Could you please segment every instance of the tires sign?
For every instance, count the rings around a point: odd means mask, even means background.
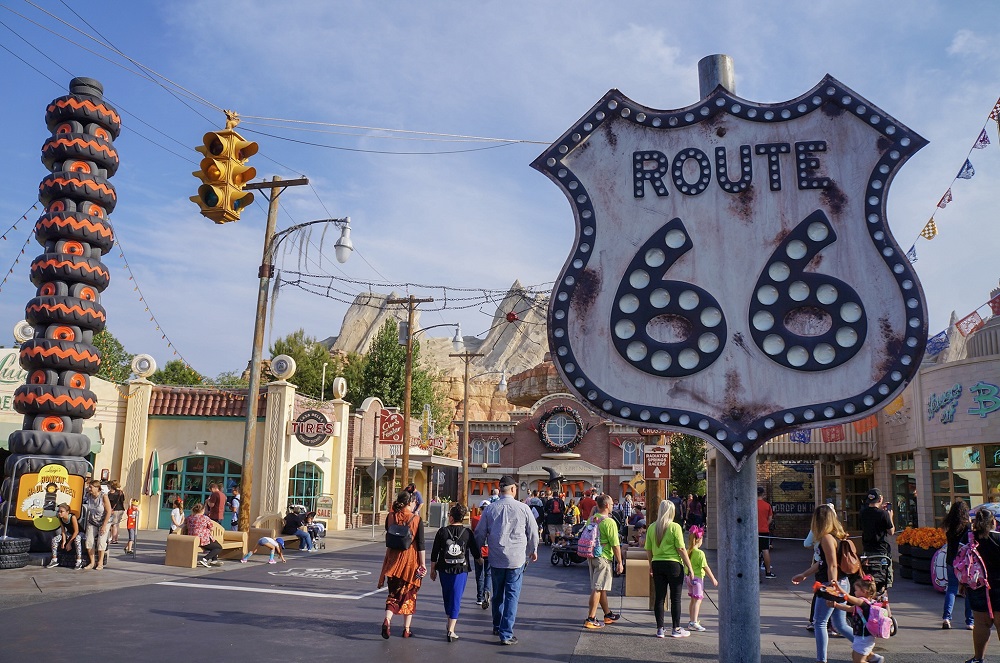
[[[531,165],[554,181],[570,199],[576,221],[576,239],[550,298],[548,325],[552,358],[567,387],[599,414],[624,424],[690,433],[710,441],[737,466],[768,439],[795,430],[856,420],[882,408],[901,392],[920,364],[927,336],[926,308],[920,283],[885,222],[886,194],[894,174],[926,141],[830,76],[803,96],[782,104],[750,103],[719,88],[698,105],[664,112],[639,105],[613,89]]]
[[[18,488],[15,505],[15,517],[20,520],[33,522],[36,528],[45,531],[50,531],[60,528],[59,520],[56,514],[57,506],[62,503],[68,503],[73,514],[80,515],[83,500],[84,478],[80,476],[70,475],[64,466],[56,464],[44,465],[37,473],[22,474],[18,480]]]
[[[305,446],[316,447],[323,445],[331,435],[335,434],[336,427],[334,423],[329,421],[324,414],[316,410],[306,410],[299,415],[291,425],[292,434]]]

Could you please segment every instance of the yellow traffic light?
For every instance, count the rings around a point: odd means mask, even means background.
[[[256,170],[245,162],[258,151],[257,143],[246,140],[232,129],[205,133],[202,145],[194,148],[205,156],[199,164],[200,170],[191,174],[203,181],[196,196],[189,197],[191,201],[199,205],[202,215],[220,224],[239,220],[241,211],[253,202],[253,192],[243,191],[244,185],[256,176]]]

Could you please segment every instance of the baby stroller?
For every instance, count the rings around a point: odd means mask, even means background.
[[[891,624],[890,637],[896,635],[898,628],[898,624],[892,613],[889,603],[888,589],[892,586],[893,580],[892,561],[889,556],[878,554],[860,556],[861,569],[862,573],[870,575],[876,586],[876,595],[873,599],[882,604],[889,613],[891,618]]]
[[[556,541],[552,544],[552,553],[550,559],[552,566],[558,566],[561,562],[566,568],[572,564],[580,564],[586,561],[586,558],[581,557],[578,553],[578,548],[579,534],[585,524],[573,525],[572,531],[572,535],[568,537],[558,537]]]

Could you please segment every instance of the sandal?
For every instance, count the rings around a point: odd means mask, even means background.
[[[384,621],[381,628],[381,635],[383,639],[389,639],[390,635],[390,625],[388,621]]]

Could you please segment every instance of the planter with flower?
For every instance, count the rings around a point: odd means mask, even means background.
[[[946,538],[944,530],[931,527],[922,527],[916,528],[908,527],[897,536],[896,542],[899,552],[900,576],[921,584],[932,584],[932,572],[931,563],[934,555],[942,546],[946,545]]]

